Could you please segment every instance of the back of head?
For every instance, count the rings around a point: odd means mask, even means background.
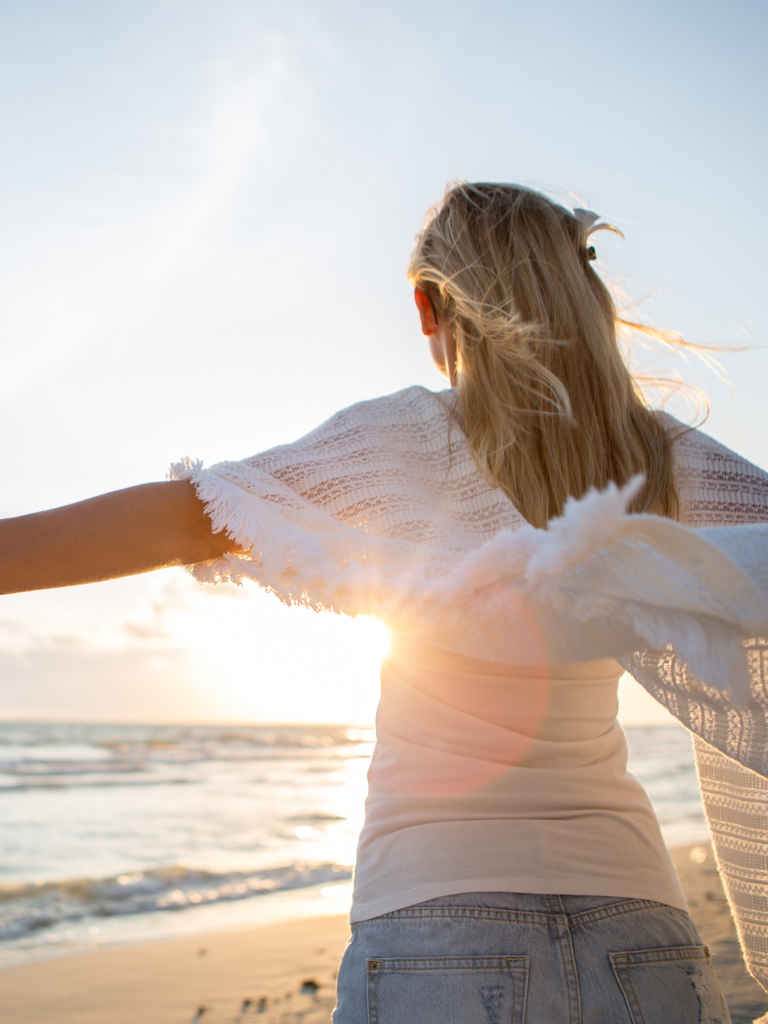
[[[471,449],[480,469],[493,484],[501,487],[530,522],[539,527],[561,512],[567,498],[614,481],[621,485],[637,472],[645,473],[647,483],[632,508],[672,515],[677,514],[668,439],[658,418],[647,408],[624,361],[617,338],[617,313],[609,291],[590,265],[595,252],[587,247],[590,218],[580,219],[535,191],[509,184],[477,183],[455,185],[432,212],[416,243],[409,270],[410,281],[435,299],[453,328],[457,343],[459,403]]]

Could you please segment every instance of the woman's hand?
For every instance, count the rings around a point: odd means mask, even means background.
[[[0,594],[70,586],[142,573],[169,566],[190,564],[242,549],[224,533],[213,533],[211,521],[191,484],[185,481],[146,484],[102,495],[68,506],[10,519],[0,520]]]

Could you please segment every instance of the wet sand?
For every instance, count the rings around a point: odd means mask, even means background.
[[[345,917],[328,916],[203,935],[63,956],[0,970],[0,1020],[5,1024],[250,1024],[327,1024],[335,1001],[335,973],[350,931]],[[713,960],[730,1008],[734,1024],[749,1024],[768,1011],[768,996],[745,971],[732,922],[709,847],[701,846],[672,852],[693,915],[704,941],[712,948]]]

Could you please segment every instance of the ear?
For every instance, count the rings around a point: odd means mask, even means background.
[[[435,313],[434,305],[429,296],[423,289],[415,288],[414,293],[415,302],[419,311],[422,333],[427,336],[433,335],[437,328],[437,321]]]

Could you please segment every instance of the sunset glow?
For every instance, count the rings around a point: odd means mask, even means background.
[[[0,246],[4,288],[0,308],[0,424],[6,443],[0,516],[19,515],[165,476],[169,464],[187,454],[209,465],[293,441],[345,406],[414,385],[444,387],[422,336],[405,271],[412,237],[449,179],[520,181],[567,205],[594,209],[622,228],[626,237],[601,235],[595,267],[631,301],[649,295],[636,313],[695,342],[742,348],[721,356],[734,388],[693,362],[639,351],[641,368],[656,375],[675,370],[707,391],[713,411],[704,429],[758,464],[768,463],[762,387],[767,361],[762,237],[765,140],[760,131],[761,10],[697,9],[611,9],[596,51],[593,28],[573,5],[493,5],[474,20],[450,2],[440,13],[393,2],[360,6],[351,20],[345,4],[155,4],[75,6],[45,3],[3,10],[0,44],[7,87],[0,100],[7,153],[0,175],[8,205]],[[147,577],[3,599],[0,617],[0,715],[15,719],[373,721],[384,632],[376,624],[284,608],[254,587],[201,590],[178,569]],[[658,715],[637,688],[625,685],[621,714]],[[651,145],[620,146],[605,125],[632,124]],[[711,203],[726,187],[730,203],[713,252]],[[627,75],[632,59],[664,69],[661,75]],[[684,419],[690,414],[682,391],[667,408]],[[584,75],[602,98],[584,106]],[[512,39],[545,40],[537,46],[508,51]],[[584,53],[600,52],[599,67],[585,71]],[[674,144],[674,162],[657,159]]]

